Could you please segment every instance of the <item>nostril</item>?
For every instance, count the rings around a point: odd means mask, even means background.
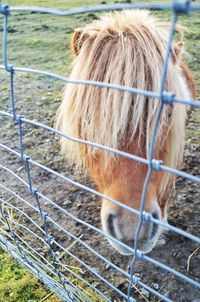
[[[152,215],[154,219],[159,219],[159,216],[157,212],[153,212]]]
[[[107,224],[109,232],[111,236],[116,238],[117,237],[116,234],[114,225],[114,221],[116,217],[117,216],[113,214],[109,214],[107,220]]]
[[[152,227],[150,238],[151,239],[155,236],[158,230],[158,225],[157,224],[153,222]],[[154,212],[153,211],[152,216],[154,219],[159,219],[159,215],[158,212]]]

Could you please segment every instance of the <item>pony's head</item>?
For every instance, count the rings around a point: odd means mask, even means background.
[[[167,43],[169,26],[150,15],[147,11],[138,10],[134,11],[124,11],[107,14],[88,25],[75,31],[72,40],[72,49],[75,56],[71,75],[71,79],[82,80],[91,80],[128,86],[150,91],[159,92],[163,61]],[[154,119],[158,108],[159,100],[123,91],[86,85],[68,84],[66,87],[63,100],[57,116],[57,126],[63,132],[68,135],[94,142],[127,152],[144,158],[148,158],[151,137]],[[63,152],[71,162],[75,162],[77,166],[82,166],[87,170],[97,185],[100,192],[121,203],[139,211],[142,191],[147,170],[147,166],[136,161],[68,140],[62,138],[61,143]],[[174,167],[179,167],[183,152],[186,111],[185,106],[174,103],[174,107],[165,104],[158,127],[154,155],[155,159],[163,160],[165,164]],[[139,217],[127,209],[103,198],[101,213],[102,226],[105,233],[132,247]],[[153,172],[149,183],[145,205],[145,210],[153,215],[157,220],[166,220],[166,203],[168,195],[173,183],[173,175],[161,172]],[[178,97],[185,98],[190,98],[182,65],[182,48],[180,44],[174,44],[168,66],[165,90],[175,92]],[[144,221],[139,240],[139,247],[146,252],[150,251],[155,244],[162,230],[160,226]],[[122,254],[129,254],[128,249],[110,239],[111,244]]]

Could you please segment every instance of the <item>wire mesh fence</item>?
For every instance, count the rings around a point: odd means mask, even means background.
[[[0,165],[1,173],[12,178],[15,185],[11,190],[5,180],[0,183],[1,191],[5,193],[1,199],[1,212],[0,247],[7,251],[22,265],[34,274],[64,301],[135,301],[135,291],[138,287],[163,301],[173,301],[167,295],[147,284],[135,272],[136,263],[139,261],[151,264],[153,271],[156,267],[192,285],[198,292],[200,288],[199,278],[194,279],[143,253],[138,246],[140,233],[144,222],[151,222],[199,244],[200,238],[170,224],[158,220],[151,214],[145,211],[145,202],[149,183],[153,171],[162,171],[171,173],[196,183],[200,182],[199,177],[164,165],[161,161],[154,159],[154,151],[158,126],[164,106],[171,106],[175,103],[180,103],[186,106],[200,107],[200,101],[181,99],[175,96],[173,92],[166,92],[165,87],[168,65],[177,22],[179,15],[187,15],[195,10],[200,10],[200,5],[191,3],[191,1],[172,1],[171,3],[161,4],[106,4],[64,11],[35,7],[18,7],[0,6],[0,11],[3,17],[3,63],[0,68],[6,71],[9,77],[10,89],[10,101],[7,111],[0,111],[3,123],[10,121],[18,132],[19,146],[14,149],[5,144],[0,144],[3,154],[9,154],[8,165]],[[50,14],[60,16],[68,16],[86,13],[139,8],[158,10],[171,10],[172,17],[160,83],[160,93],[140,90],[133,87],[127,87],[108,83],[85,80],[72,80],[56,74],[26,67],[19,67],[9,64],[7,45],[9,20],[10,16],[16,12]],[[25,117],[18,111],[15,96],[15,79],[16,73],[36,74],[66,83],[71,83],[79,85],[89,85],[142,95],[159,100],[159,106],[154,123],[150,146],[149,156],[147,159],[92,142],[69,136],[55,129],[40,122]],[[67,176],[39,161],[33,160],[29,154],[25,154],[26,143],[24,141],[27,126],[41,129],[55,135],[81,144],[85,144],[139,162],[148,166],[148,170],[145,180],[140,205],[140,210],[136,210],[117,201],[82,183]],[[118,242],[115,238],[103,233],[100,227],[92,224],[86,219],[78,217],[61,204],[57,203],[54,199],[42,193],[43,182],[35,181],[35,174],[39,178],[40,173],[45,173],[46,177],[52,174],[53,179],[60,179],[61,185],[66,182],[69,190],[72,186],[79,188],[83,194],[100,197],[129,211],[140,218],[135,236],[133,248],[126,246],[133,255],[131,263],[127,269],[116,264],[108,257],[100,252],[98,248],[87,243],[83,235],[73,233],[74,225],[84,229],[87,235],[97,234],[96,240],[103,241],[106,237]],[[13,171],[9,163],[19,159],[25,167],[25,173],[20,177],[18,171]],[[115,275],[126,281],[126,287],[122,288],[116,285],[111,275]],[[102,262],[105,269],[110,270],[110,278],[106,278],[98,267]],[[90,255],[96,259],[97,267],[91,266],[87,259]],[[20,182],[26,192],[25,197],[21,196],[17,190]],[[61,222],[66,219],[70,220],[69,228]],[[77,249],[81,252],[76,254]],[[9,138],[9,131],[6,136]]]

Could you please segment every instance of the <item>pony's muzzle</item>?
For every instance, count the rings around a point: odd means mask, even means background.
[[[111,245],[120,253],[124,255],[129,255],[134,253],[130,250],[134,248],[134,241],[136,232],[138,225],[139,220],[138,216],[134,215],[127,210],[117,211],[117,208],[113,208],[106,210],[103,207],[101,215],[102,221],[102,226],[105,234],[109,235],[108,239]],[[155,245],[159,237],[161,230],[158,224],[151,222],[143,222],[143,224],[139,235],[138,242],[138,248],[144,252],[147,253],[151,251]],[[159,220],[161,216],[159,208],[156,208],[152,213],[153,218]]]

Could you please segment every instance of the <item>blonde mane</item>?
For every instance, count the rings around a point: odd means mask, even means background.
[[[159,93],[163,60],[166,49],[169,29],[167,25],[143,10],[135,10],[109,13],[104,15],[90,24],[76,31],[73,40],[73,46],[76,54],[70,78],[78,80],[90,80],[122,85]],[[135,144],[139,144],[144,137],[146,158],[148,155],[153,123],[160,101],[139,95],[107,88],[73,84],[68,84],[65,89],[63,101],[57,115],[57,128],[68,135],[122,150],[124,142],[128,144],[135,140]],[[165,159],[165,164],[175,167],[181,160],[183,152],[186,111],[185,106],[174,103],[174,107],[164,106],[157,133],[156,149],[161,150],[166,138],[169,137],[168,150]],[[177,97],[190,97],[182,87],[186,84],[181,72],[181,51],[174,45],[169,63],[165,90],[175,92]],[[97,149],[62,138],[62,151],[70,161],[84,167],[88,158],[95,158],[101,151]],[[104,152],[106,164],[115,157],[112,153]],[[165,178],[164,187],[169,179]]]

